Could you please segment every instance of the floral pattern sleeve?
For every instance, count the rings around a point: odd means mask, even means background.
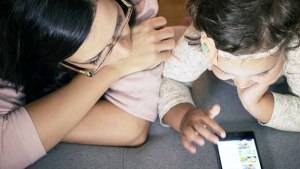
[[[287,62],[285,67],[284,74],[286,76],[288,85],[289,86],[289,90],[291,94],[287,94],[285,95],[276,93],[272,93],[274,98],[274,108],[272,116],[269,122],[263,125],[267,126],[281,130],[288,131],[295,131],[300,132],[300,48],[288,52],[287,57]]]
[[[173,107],[181,103],[189,103],[194,104],[191,95],[189,87],[191,83],[199,77],[208,67],[208,62],[204,54],[200,51],[198,46],[196,47],[190,46],[186,40],[182,36],[172,53],[173,53],[173,57],[166,61],[164,65],[163,79],[160,90],[160,97],[158,109],[159,115],[160,120],[162,125],[166,126],[168,125],[163,124],[162,119],[165,114]]]

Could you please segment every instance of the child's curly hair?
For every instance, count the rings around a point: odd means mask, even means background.
[[[263,49],[267,50],[279,44],[281,48],[286,50],[298,47],[300,38],[300,28],[299,24],[300,20],[300,0],[189,0],[187,4],[187,9],[188,15],[192,17],[192,25],[199,31],[204,31],[207,35],[213,39],[218,49],[237,55],[244,54],[254,53]],[[293,45],[291,46],[291,41]]]

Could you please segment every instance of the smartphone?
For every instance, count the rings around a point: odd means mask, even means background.
[[[220,142],[216,145],[221,169],[263,169],[262,164],[261,166],[261,161],[257,147],[257,142],[256,144],[255,136],[253,131],[247,131],[243,132],[236,132],[226,133],[226,138],[220,138]]]

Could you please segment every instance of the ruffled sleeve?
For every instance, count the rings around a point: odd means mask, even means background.
[[[269,122],[263,125],[267,126],[281,130],[290,131],[295,131],[300,132],[300,48],[292,50],[287,53],[287,60],[284,72],[285,77],[286,76],[289,89],[291,94],[287,94],[285,95],[276,93],[272,93],[274,98],[274,108],[272,116]]]
[[[206,57],[200,50],[198,46],[193,46],[189,45],[187,41],[182,37],[181,37],[172,53],[173,53],[173,57],[166,61],[164,65],[163,79],[160,90],[160,97],[158,109],[159,115],[162,125],[167,126],[167,125],[163,123],[162,119],[167,112],[173,107],[181,103],[189,103],[194,104],[191,95],[189,87],[191,83],[199,77],[209,66],[208,61]],[[185,32],[186,35],[189,32]]]

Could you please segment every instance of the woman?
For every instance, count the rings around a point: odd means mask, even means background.
[[[149,121],[124,111],[107,100],[99,100],[110,86],[124,77],[143,70],[149,70],[168,58],[174,45],[173,36],[173,30],[169,28],[163,28],[167,21],[163,18],[154,18],[144,22],[140,25],[133,28],[131,33],[128,23],[132,10],[132,6],[123,0],[119,3],[109,0],[60,0],[44,1],[2,0],[0,4],[1,8],[0,17],[1,58],[0,69],[1,74],[0,105],[0,124],[1,128],[0,139],[1,146],[0,157],[0,168],[24,168],[35,161],[61,141],[77,143],[104,145],[123,145],[130,146],[139,145],[144,142],[149,125]],[[81,74],[73,73],[73,70]]]

